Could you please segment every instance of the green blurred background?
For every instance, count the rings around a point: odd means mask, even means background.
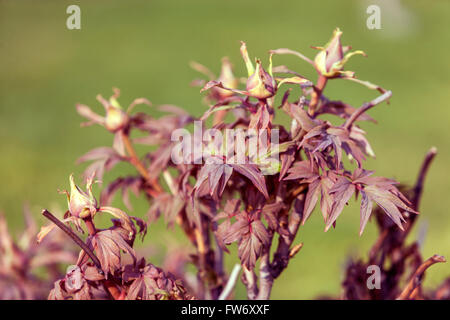
[[[93,147],[112,144],[112,137],[100,127],[80,128],[81,117],[75,112],[74,103],[81,102],[100,112],[102,108],[94,98],[99,92],[108,98],[114,85],[122,90],[121,103],[126,106],[135,97],[147,97],[156,105],[164,103],[177,104],[198,117],[206,108],[197,89],[190,86],[190,81],[199,75],[187,65],[192,60],[204,63],[218,74],[221,56],[230,56],[237,74],[246,75],[239,53],[239,40],[246,40],[251,55],[267,59],[267,50],[284,47],[300,51],[311,57],[316,53],[309,46],[326,44],[336,26],[344,31],[343,42],[366,52],[369,58],[354,57],[347,68],[356,71],[358,78],[369,80],[393,91],[390,106],[384,104],[369,111],[379,124],[363,123],[378,158],[368,161],[367,168],[376,170],[378,174],[409,183],[414,181],[423,156],[431,146],[437,146],[439,153],[428,177],[422,205],[420,222],[429,226],[423,250],[425,257],[437,253],[450,257],[450,181],[449,173],[450,107],[450,64],[448,55],[450,47],[450,0],[384,1],[210,1],[8,1],[0,0],[0,209],[4,211],[13,231],[18,232],[22,224],[22,207],[25,202],[29,203],[36,218],[43,207],[65,207],[65,198],[55,191],[68,187],[68,177],[71,172],[81,173],[84,166],[75,166],[75,159]],[[362,237],[358,237],[359,217],[357,205],[350,205],[340,218],[336,229],[324,233],[322,220],[317,211],[299,233],[299,240],[304,242],[304,248],[275,283],[272,297],[280,299],[314,298],[319,295],[339,295],[344,265],[349,256],[365,256],[376,235],[375,226],[370,223]],[[332,81],[324,94],[337,99],[344,99],[356,106],[375,97],[375,93],[351,82]],[[180,238],[177,229],[167,231],[163,222],[151,226],[146,242],[154,246],[148,260],[160,264],[168,241]],[[281,56],[274,59],[275,64],[283,64],[315,80],[315,74],[307,64],[295,57]],[[449,264],[438,264],[427,273],[425,287],[435,287],[445,277],[450,275]],[[77,3],[81,8],[81,30],[67,30],[66,25],[66,7]],[[366,9],[369,4],[380,4],[382,30],[368,30]],[[132,197],[135,215],[144,216],[148,206],[146,201]],[[133,172],[124,164],[105,177],[105,183],[121,173]],[[239,285],[236,298],[245,298],[243,287]],[[227,265],[231,269],[234,261],[230,258]],[[124,208],[118,200],[116,206]]]

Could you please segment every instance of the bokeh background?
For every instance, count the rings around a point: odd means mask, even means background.
[[[423,249],[425,257],[437,253],[450,257],[450,147],[450,61],[448,55],[450,48],[450,4],[449,0],[381,1],[283,1],[239,0],[217,1],[206,0],[174,1],[10,1],[0,0],[0,206],[13,230],[18,232],[23,224],[22,207],[27,202],[38,220],[44,223],[39,214],[43,207],[65,209],[65,197],[56,193],[57,189],[68,188],[68,177],[71,172],[81,174],[83,167],[75,165],[75,159],[95,146],[111,145],[112,137],[100,127],[80,128],[81,119],[75,111],[74,104],[80,102],[102,111],[94,96],[100,93],[108,98],[114,85],[122,90],[121,103],[126,106],[134,97],[147,97],[156,105],[166,103],[176,104],[198,116],[206,109],[198,89],[190,86],[191,80],[199,75],[188,66],[190,60],[199,61],[218,73],[222,56],[230,56],[238,75],[246,75],[239,53],[239,40],[246,40],[251,55],[267,59],[267,50],[284,47],[300,51],[311,57],[316,53],[309,46],[326,44],[336,26],[344,31],[343,41],[357,49],[363,49],[369,57],[355,57],[348,63],[348,69],[355,70],[359,78],[369,80],[393,91],[390,105],[383,104],[371,110],[370,114],[378,120],[379,124],[363,123],[378,158],[369,161],[367,167],[382,175],[407,183],[413,183],[424,154],[432,146],[437,146],[439,153],[428,176],[421,209],[420,225],[428,230]],[[376,236],[375,226],[370,223],[362,237],[358,237],[359,217],[357,205],[350,205],[341,216],[336,229],[324,233],[322,220],[317,211],[299,233],[299,240],[304,242],[304,247],[275,284],[272,297],[278,299],[300,299],[339,294],[343,268],[349,256],[365,256]],[[162,221],[151,226],[145,245],[152,244],[146,258],[156,264],[161,263],[168,246],[185,245],[176,228],[168,231]],[[375,97],[376,93],[351,82],[335,81],[330,83],[325,94],[336,99],[344,99],[356,106]],[[295,57],[275,56],[275,64],[284,64],[315,80],[316,76],[309,66]],[[449,263],[434,266],[426,275],[425,287],[434,287],[450,273]],[[66,7],[74,3],[81,7],[81,30],[67,30],[66,25]],[[382,30],[368,30],[366,9],[369,4],[380,4]],[[144,216],[149,206],[146,201],[133,198],[134,210],[133,215]],[[133,171],[124,164],[105,177],[106,183],[121,173]],[[245,298],[244,288],[239,284],[236,298]],[[232,267],[234,260],[228,258],[228,268]],[[125,209],[118,200],[116,206]]]

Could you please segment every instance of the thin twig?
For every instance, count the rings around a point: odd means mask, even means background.
[[[436,147],[432,147],[428,152],[425,157],[420,170],[419,173],[414,189],[414,195],[412,201],[412,206],[414,210],[418,210],[419,208],[420,201],[423,190],[424,182],[429,168],[433,160],[437,153],[437,151]]]
[[[136,152],[131,142],[127,133],[123,133],[122,136],[123,142],[126,149],[130,157],[130,162],[157,193],[159,193],[163,191],[159,184],[158,184],[157,180],[153,179],[151,179],[148,171],[140,160],[136,153]]]
[[[83,250],[91,259],[96,266],[97,268],[101,270],[101,264],[99,260],[88,246],[68,227],[56,217],[51,213],[47,210],[46,209],[42,211],[42,214],[56,225],[64,232]]]
[[[314,116],[316,109],[322,95],[323,90],[324,90],[328,80],[328,78],[320,74],[317,83],[314,87],[313,89],[314,89],[312,93],[310,103],[308,107],[308,113],[310,116]]]
[[[224,289],[220,295],[218,299],[219,300],[226,300],[230,294],[233,289],[235,285],[240,272],[241,268],[240,264],[235,264],[235,265],[231,273],[226,285]]]
[[[446,259],[442,256],[438,255],[434,255],[428,259],[423,263],[419,266],[412,276],[410,280],[405,288],[397,298],[397,300],[405,300],[410,298],[410,296],[413,292],[420,284],[421,278],[426,270],[431,266],[435,264],[435,263],[446,262]]]
[[[413,193],[411,201],[411,206],[413,210],[419,211],[421,197],[422,197],[425,180],[427,174],[431,164],[433,160],[437,153],[437,149],[433,146],[427,153],[422,163],[418,176],[417,180],[413,189]],[[403,234],[403,238],[405,238],[409,235],[416,220],[417,215],[412,215],[405,226],[405,231]]]
[[[347,129],[359,118],[359,116],[373,107],[379,104],[388,99],[392,96],[392,91],[388,91],[383,94],[369,102],[363,104],[360,108],[356,109],[343,125],[344,128]]]

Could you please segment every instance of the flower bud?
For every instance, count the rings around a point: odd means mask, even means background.
[[[351,53],[346,54],[351,47],[346,46],[342,46],[341,41],[342,32],[339,28],[335,28],[332,39],[323,47],[314,47],[320,51],[316,56],[314,62],[316,69],[324,76],[328,78],[334,78],[343,75],[349,76],[353,74],[352,72],[344,71],[343,70],[345,64],[351,56],[358,54],[365,55],[365,53],[361,51],[355,51]]]
[[[239,82],[237,78],[234,75],[232,70],[232,66],[228,58],[224,57],[222,60],[222,64],[221,73],[218,79],[218,81],[222,83],[225,87],[232,89],[237,89]],[[234,94],[232,91],[226,90],[219,88],[217,88],[217,91],[220,97],[219,96],[219,101],[223,99],[231,96]]]
[[[257,59],[256,64],[256,69],[254,73],[248,78],[247,83],[247,91],[251,96],[256,98],[261,99],[269,98],[275,95],[277,89],[277,85],[275,80],[272,75],[265,71],[261,65],[261,61]]]
[[[129,117],[126,112],[125,112],[119,107],[115,106],[111,104],[107,109],[106,112],[105,122],[105,126],[109,131],[114,133],[124,128],[128,125],[129,121]]]
[[[93,195],[92,190],[93,176],[87,180],[87,193],[83,191],[76,185],[74,181],[73,174],[70,174],[70,194],[68,194],[68,203],[70,214],[78,218],[85,218],[89,216],[93,217],[97,211],[97,201]]]
[[[246,64],[247,69],[249,77],[247,80],[246,88],[249,96],[254,97],[258,99],[264,99],[269,98],[275,95],[277,88],[277,84],[275,80],[272,75],[272,56],[270,56],[270,62],[268,72],[261,66],[261,62],[258,58],[256,61],[256,70],[253,66],[249,58],[245,43],[242,41],[241,49],[241,53]]]

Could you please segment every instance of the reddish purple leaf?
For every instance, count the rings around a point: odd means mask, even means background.
[[[252,164],[232,164],[231,166],[238,172],[242,175],[246,176],[253,184],[264,196],[267,200],[269,197],[264,177],[256,165]]]

